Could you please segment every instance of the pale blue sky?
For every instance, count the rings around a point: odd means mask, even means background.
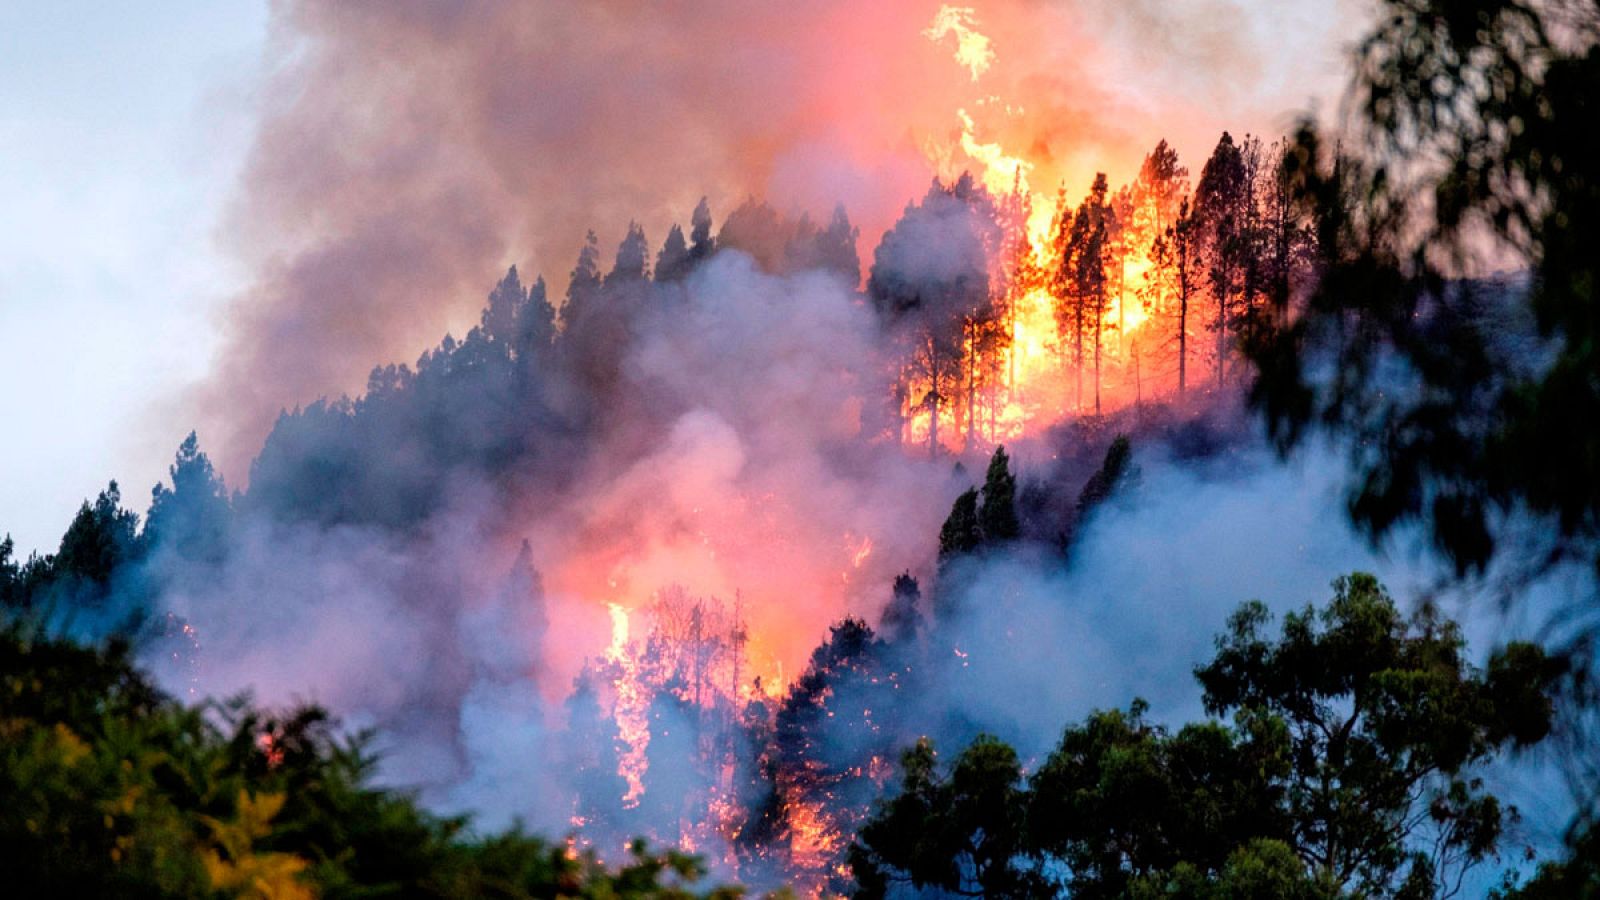
[[[52,551],[78,502],[117,477],[129,506],[143,512],[149,493],[188,427],[175,403],[177,393],[207,368],[217,305],[235,278],[212,241],[216,221],[248,144],[253,88],[260,73],[266,29],[265,3],[185,0],[127,6],[72,0],[31,3],[0,1],[0,495],[0,532],[12,533],[21,551]]]

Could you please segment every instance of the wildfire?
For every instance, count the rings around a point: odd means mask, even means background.
[[[968,170],[994,201],[1006,238],[990,274],[992,312],[980,314],[961,344],[961,397],[930,381],[927,364],[906,372],[901,410],[904,440],[960,454],[977,440],[981,446],[1016,440],[1071,415],[1098,414],[1137,402],[1165,385],[1146,385],[1171,378],[1170,366],[1151,366],[1150,351],[1164,351],[1167,342],[1145,338],[1170,275],[1155,259],[1156,241],[1165,223],[1134,206],[1139,199],[1132,187],[1114,193],[1099,185],[1081,207],[1069,204],[1064,186],[1054,198],[1035,191],[1033,183],[1041,164],[985,133],[974,111],[1008,117],[1022,116],[1023,111],[987,94],[954,109],[959,127],[954,145],[927,144],[927,157],[947,178]],[[971,9],[944,6],[922,34],[936,44],[955,37],[954,59],[978,82],[998,57]],[[1100,269],[1092,284],[1084,275]]]
[[[1002,195],[1014,191],[1028,191],[1027,175],[1034,169],[1033,164],[1019,157],[1008,154],[998,142],[982,142],[976,136],[977,127],[972,117],[965,108],[957,109],[957,115],[962,123],[960,142],[963,152],[972,160],[982,166],[980,174],[985,187],[993,194]]]
[[[269,769],[274,769],[282,765],[285,759],[285,752],[271,732],[263,731],[256,736],[256,744],[258,749],[264,756]]]
[[[789,808],[791,833],[790,852],[794,866],[800,870],[813,873],[823,871],[840,850],[843,837],[832,813],[822,802],[792,799]],[[815,885],[812,892],[816,893],[821,885]]]
[[[944,5],[937,11],[933,22],[922,34],[934,42],[942,41],[946,36],[954,36],[956,40],[955,57],[960,64],[968,69],[974,82],[991,66],[995,58],[990,39],[976,30],[976,15],[972,8]]]
[[[610,512],[618,527],[644,535],[632,557],[614,548],[613,529],[597,529],[594,556],[573,562],[575,593],[623,599],[606,602],[611,632],[596,684],[608,684],[617,748],[615,772],[627,786],[621,806],[663,833],[652,836],[719,857],[735,872],[754,854],[809,894],[849,876],[837,868],[851,835],[866,816],[873,784],[881,792],[895,776],[886,747],[830,770],[818,760],[810,737],[795,739],[797,711],[814,710],[820,721],[878,731],[873,709],[830,707],[810,668],[791,685],[784,675],[784,655],[794,662],[792,619],[772,614],[803,592],[761,581],[775,569],[802,571],[806,585],[848,611],[876,544],[859,522],[796,537],[796,524],[808,521],[780,489],[746,489],[737,438],[704,421],[684,435],[682,481],[694,482],[693,505],[666,503],[658,524],[646,521],[660,469],[679,458],[665,455]],[[930,159],[943,167],[958,159],[973,178],[930,192],[928,206],[955,196],[981,251],[964,255],[962,283],[989,286],[950,292],[952,315],[937,318],[939,331],[901,360],[899,436],[936,453],[970,454],[1027,437],[1068,418],[1114,411],[1167,389],[1172,258],[1166,247],[1179,186],[1159,197],[1147,179],[1113,192],[1102,176],[1083,198],[1070,203],[1065,187],[1046,196],[1033,186],[1053,165],[1043,151],[1011,147],[992,117],[1023,114],[997,97],[983,95],[952,106],[958,125],[942,148],[925,143]],[[954,59],[978,82],[996,61],[996,48],[969,7],[942,6],[923,35],[938,45],[954,40]],[[782,814],[750,809],[752,773],[735,758],[754,740],[767,795]],[[753,576],[772,599],[756,607],[756,630],[746,629],[739,586]],[[733,598],[732,609],[716,600],[650,582],[674,578]],[[951,666],[968,667],[968,652],[953,646]],[[707,459],[723,461],[725,472],[709,478]],[[1186,184],[1172,155],[1170,185]],[[671,780],[687,772],[694,786],[686,789]]]
[[[637,808],[645,790],[643,779],[648,766],[647,751],[650,739],[648,712],[649,698],[638,677],[637,662],[629,648],[630,625],[628,611],[618,603],[608,603],[612,629],[611,641],[606,658],[614,670],[613,685],[616,696],[614,716],[623,745],[618,768],[627,785],[623,806],[628,809]]]
[[[613,662],[620,661],[624,655],[628,644],[630,628],[629,618],[627,610],[618,603],[612,602],[607,604],[611,622],[611,641],[607,651],[607,658]]]
[[[872,554],[874,545],[870,535],[862,535],[857,541],[852,534],[847,533],[845,537],[845,546],[850,555],[850,568],[841,573],[842,582],[849,583],[853,571],[859,570]]]

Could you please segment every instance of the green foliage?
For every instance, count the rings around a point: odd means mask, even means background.
[[[1127,711],[1094,712],[1083,725],[1067,728],[1058,747],[1033,776],[1029,801],[1030,847],[1038,855],[1062,860],[1071,872],[1069,884],[1075,897],[1122,897],[1136,879],[1153,879],[1182,865],[1196,873],[1215,874],[1241,845],[1259,836],[1281,838],[1288,834],[1280,780],[1287,769],[1281,730],[1262,724],[1254,729],[1255,742],[1217,722],[1191,724],[1174,735],[1144,721],[1145,704],[1137,700]]]
[[[1127,435],[1118,435],[1108,447],[1102,465],[1086,483],[1077,501],[1076,511],[1080,521],[1092,510],[1110,498],[1120,486],[1137,478],[1138,470],[1132,463],[1131,443]]]
[[[978,510],[978,490],[970,489],[961,494],[953,504],[951,512],[941,528],[939,539],[939,558],[942,563],[977,550],[982,544],[983,539]]]
[[[1600,76],[1600,6],[1591,0],[1384,0],[1359,51],[1355,98],[1363,116],[1357,134],[1338,136],[1340,152],[1328,152],[1333,141],[1306,125],[1295,149],[1295,181],[1301,201],[1315,211],[1321,251],[1319,285],[1293,320],[1263,323],[1245,347],[1260,373],[1251,397],[1281,445],[1294,445],[1315,424],[1348,435],[1353,452],[1351,512],[1357,522],[1379,535],[1405,521],[1425,524],[1441,552],[1463,573],[1484,569],[1509,537],[1518,539],[1509,561],[1535,571],[1572,555],[1600,563],[1600,352],[1596,288],[1600,280],[1600,139],[1593,127]],[[1467,274],[1510,265],[1527,271],[1526,281],[1460,281]],[[1531,553],[1522,543],[1530,538],[1505,513],[1531,513],[1546,522]]]
[[[1135,900],[1279,900],[1320,900],[1329,896],[1311,878],[1292,849],[1281,840],[1256,838],[1232,851],[1218,872],[1210,874],[1188,862],[1180,862],[1170,871],[1154,873],[1136,878],[1130,883],[1127,896]]]
[[[374,760],[365,752],[366,736],[342,738],[324,713],[311,707],[276,716],[239,701],[188,708],[159,693],[129,664],[124,647],[91,648],[41,636],[26,624],[10,623],[0,633],[0,797],[0,859],[9,891],[19,896],[485,897],[540,898],[560,896],[588,898],[734,896],[728,889],[694,893],[706,870],[697,859],[672,851],[655,852],[639,842],[620,865],[605,865],[591,853],[575,854],[514,828],[502,834],[475,838],[464,820],[433,817],[405,795],[369,786]]]
[[[861,830],[848,858],[859,887],[857,897],[883,897],[892,883],[908,883],[918,889],[934,888],[962,895],[1000,898],[1049,896],[1047,882],[1039,872],[1016,863],[1025,850],[1025,795],[1016,751],[989,735],[979,736],[956,760],[945,777],[939,775],[932,745],[924,739],[902,756],[902,791],[885,804]]]
[[[148,548],[160,548],[190,561],[203,562],[220,560],[231,521],[231,509],[221,477],[216,473],[210,460],[199,448],[196,432],[191,432],[181,444],[169,472],[172,487],[157,484],[152,491],[152,500],[141,537]]]
[[[1020,537],[1021,528],[1016,509],[1016,476],[1010,471],[1009,459],[1003,446],[998,446],[987,468],[985,482],[982,488],[982,504],[979,514],[979,525],[985,541],[994,544],[1012,541]]]
[[[1408,622],[1373,576],[1359,573],[1334,581],[1335,596],[1329,606],[1286,616],[1278,639],[1264,636],[1268,615],[1260,603],[1245,604],[1232,618],[1214,660],[1196,673],[1205,690],[1206,708],[1215,714],[1233,713],[1237,722],[1273,722],[1288,732],[1286,811],[1296,826],[1291,843],[1326,884],[1377,892],[1401,882],[1412,867],[1426,862],[1430,884],[1438,884],[1488,857],[1497,845],[1508,814],[1469,772],[1509,743],[1520,747],[1542,740],[1550,729],[1550,691],[1560,670],[1531,645],[1514,644],[1499,653],[1485,674],[1468,665],[1458,627],[1426,607]],[[1412,853],[1422,835],[1430,835],[1431,857],[1419,861]]]
[[[1406,620],[1373,577],[1359,573],[1336,580],[1329,604],[1286,616],[1279,636],[1266,635],[1270,617],[1262,603],[1246,603],[1233,616],[1212,661],[1196,671],[1211,719],[1172,732],[1146,721],[1142,700],[1125,711],[1099,711],[1065,730],[1060,743],[1024,784],[1014,752],[992,738],[980,738],[940,777],[931,746],[920,744],[905,756],[901,792],[881,805],[850,853],[863,896],[882,896],[894,883],[997,896],[1035,896],[1057,888],[1077,897],[1417,897],[1458,890],[1462,873],[1496,854],[1507,821],[1513,817],[1472,773],[1505,748],[1539,742],[1550,729],[1552,685],[1562,669],[1533,645],[1514,644],[1500,651],[1484,672],[1468,665],[1458,628],[1428,609]]]
[[[85,501],[65,532],[55,559],[55,568],[58,573],[103,585],[109,581],[112,573],[121,562],[132,557],[138,550],[138,515],[121,507],[121,493],[115,480],[91,504]]]
[[[963,492],[954,503],[951,511],[941,529],[939,540],[939,560],[942,566],[960,557],[990,548],[1002,546],[1021,537],[1021,526],[1016,507],[1016,482],[1004,446],[999,446],[991,458],[981,490],[974,488]]]

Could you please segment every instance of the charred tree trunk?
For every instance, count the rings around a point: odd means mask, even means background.
[[[936,340],[930,333],[927,337],[928,348],[929,392],[925,400],[930,416],[929,439],[929,450],[930,458],[936,458],[938,450],[938,430],[940,411],[939,377],[940,365]]]
[[[969,317],[967,347],[966,388],[966,415],[967,427],[965,441],[965,446],[970,446],[974,443],[976,434],[976,386],[978,347],[979,343],[977,322]]]
[[[1081,414],[1083,407],[1083,354],[1084,311],[1085,299],[1079,291],[1074,306],[1075,321],[1074,334],[1075,399],[1076,410]]]
[[[1094,410],[1097,417],[1101,415],[1101,360],[1103,340],[1104,312],[1105,298],[1102,292],[1096,305],[1094,321],[1093,368]]]

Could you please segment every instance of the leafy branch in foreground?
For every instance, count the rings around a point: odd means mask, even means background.
[[[22,622],[0,624],[0,797],[0,861],[10,890],[20,896],[483,897],[690,898],[739,896],[738,888],[697,889],[707,870],[697,857],[636,842],[616,865],[524,833],[520,826],[486,837],[472,833],[465,818],[440,818],[421,809],[409,795],[371,786],[374,763],[364,734],[343,738],[327,715],[313,706],[273,715],[242,700],[188,707],[162,694],[130,663],[126,646],[86,647],[46,635]]]
[[[1015,751],[992,737],[981,738],[959,754],[942,776],[926,741],[906,753],[901,791],[879,807],[850,853],[862,896],[882,896],[897,885],[993,897],[1050,896],[1063,889],[1075,897],[1219,897],[1448,896],[1460,889],[1464,872],[1496,855],[1515,816],[1474,773],[1504,750],[1544,739],[1553,714],[1550,693],[1561,667],[1533,644],[1503,647],[1482,671],[1469,664],[1458,627],[1426,609],[1407,620],[1374,577],[1360,573],[1336,579],[1330,603],[1285,616],[1278,635],[1267,634],[1270,617],[1262,603],[1247,603],[1234,614],[1211,662],[1196,671],[1211,719],[1172,731],[1146,721],[1146,704],[1096,713],[1066,729],[1056,750],[1026,780]]]

